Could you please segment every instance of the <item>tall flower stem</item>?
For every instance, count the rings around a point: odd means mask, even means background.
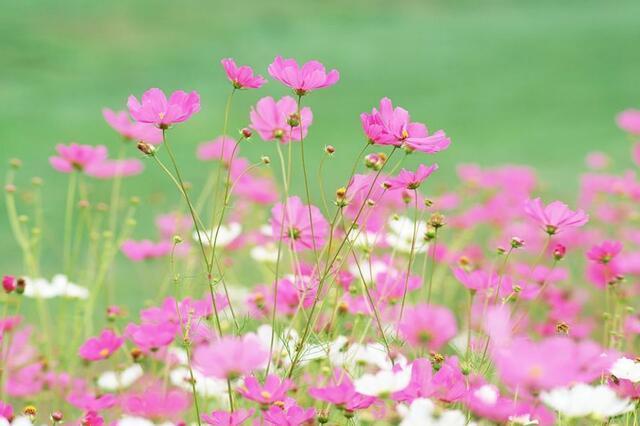
[[[402,319],[406,301],[406,297],[408,292],[408,288],[409,278],[412,270],[412,266],[415,250],[415,244],[417,236],[418,214],[418,196],[417,189],[414,189],[414,222],[411,245],[407,269],[404,285],[403,294],[398,322],[397,325],[398,331]]]
[[[67,194],[65,211],[64,228],[63,253],[63,264],[65,273],[68,273],[70,266],[71,244],[71,239],[73,215],[76,187],[77,189],[77,171],[73,170],[69,176]]]

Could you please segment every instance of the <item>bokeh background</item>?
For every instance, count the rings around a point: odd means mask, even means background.
[[[437,156],[441,168],[430,184],[434,191],[452,184],[457,163],[475,162],[485,165],[524,163],[536,167],[549,192],[572,202],[585,155],[592,150],[606,151],[620,167],[628,166],[628,145],[613,121],[617,111],[640,104],[640,2],[636,0],[596,1],[458,1],[300,0],[296,1],[114,0],[90,3],[84,0],[30,1],[4,0],[0,18],[0,156],[3,164],[16,157],[24,162],[17,184],[27,187],[31,176],[44,178],[48,276],[57,271],[67,177],[53,171],[47,163],[56,143],[78,142],[116,147],[120,140],[101,118],[101,107],[123,109],[129,93],[139,95],[148,88],[197,90],[202,96],[202,111],[187,123],[169,132],[188,180],[199,186],[211,165],[198,162],[194,155],[197,144],[221,133],[224,103],[230,89],[218,61],[230,56],[266,75],[266,67],[277,54],[302,60],[317,59],[341,72],[340,84],[304,99],[316,116],[306,144],[313,168],[325,144],[333,144],[338,151],[327,167],[327,188],[342,185],[354,156],[364,143],[358,113],[372,109],[383,95],[409,110],[416,121],[426,122],[431,129],[445,129],[454,142],[449,150]],[[126,194],[142,197],[135,238],[152,237],[153,212],[168,210],[181,202],[165,177],[150,163],[144,174],[126,181]],[[230,129],[236,130],[247,124],[249,107],[261,96],[288,94],[277,82],[271,82],[261,90],[244,92],[235,97]],[[19,258],[8,227],[3,199],[0,226],[0,271],[14,270]],[[242,152],[256,161],[263,154],[275,157],[274,146],[255,138]],[[108,201],[108,184],[90,183],[92,201]],[[132,145],[130,155],[139,155]]]

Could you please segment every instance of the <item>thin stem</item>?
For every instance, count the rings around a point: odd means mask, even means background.
[[[71,243],[71,238],[74,202],[77,183],[77,173],[74,169],[69,177],[67,195],[65,213],[64,229],[63,252],[63,263],[65,272],[68,274],[70,267]]]

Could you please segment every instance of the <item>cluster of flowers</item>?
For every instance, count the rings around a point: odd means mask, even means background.
[[[387,98],[361,118],[365,145],[343,183],[330,198],[322,187],[323,166],[338,150],[327,144],[318,163],[305,158],[308,137],[313,119],[311,108],[300,104],[314,91],[336,85],[340,74],[313,60],[304,64],[277,57],[267,70],[270,76],[292,90],[292,96],[261,98],[249,113],[249,123],[236,139],[226,134],[231,100],[241,89],[259,89],[267,80],[228,58],[221,62],[232,87],[225,113],[223,136],[198,146],[197,159],[216,162],[201,193],[183,180],[184,162],[172,153],[170,130],[200,110],[199,94],[176,91],[168,97],[158,88],[128,99],[128,113],[104,110],[104,118],[125,140],[136,143],[139,158],[109,160],[105,146],[59,145],[50,163],[58,171],[70,174],[62,250],[64,271],[50,282],[40,276],[43,218],[19,214],[19,201],[39,206],[41,180],[33,180],[35,196],[21,198],[15,179],[20,162],[13,160],[5,190],[9,220],[23,257],[2,281],[2,316],[0,320],[0,425],[62,424],[101,425],[207,424],[216,426],[251,425],[371,424],[434,425],[498,424],[541,425],[619,421],[635,424],[640,391],[638,287],[640,272],[640,228],[637,224],[640,182],[633,171],[609,173],[609,160],[602,152],[587,157],[589,172],[583,175],[576,210],[559,201],[545,203],[539,199],[536,172],[522,165],[485,169],[472,164],[458,166],[459,181],[438,194],[424,190],[438,164],[421,164],[414,170],[400,169],[406,158],[437,154],[452,142],[442,130],[432,132]],[[181,202],[178,210],[157,216],[158,240],[131,240],[136,198],[123,210],[121,179],[141,172],[144,159],[154,165]],[[171,266],[154,303],[131,317],[124,301],[118,304],[108,296],[119,283],[109,278],[114,262],[144,262],[134,268],[150,268],[159,260]],[[279,171],[268,174],[269,155],[253,161],[239,154],[255,133],[278,153]],[[86,192],[86,176],[113,179],[109,205],[91,203],[102,196]],[[635,143],[640,136],[640,111],[628,110],[617,121]],[[291,195],[292,178],[304,182],[304,196]],[[293,177],[292,166],[299,151],[303,174]],[[106,315],[97,314],[102,299],[107,298]],[[311,171],[320,178],[312,189],[308,182]],[[640,163],[639,143],[634,158]]]

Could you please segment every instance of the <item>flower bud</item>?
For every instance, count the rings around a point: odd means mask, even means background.
[[[175,245],[182,243],[183,240],[182,240],[181,236],[177,235],[174,235],[173,237],[173,241]]]
[[[22,164],[21,160],[20,160],[16,158],[12,158],[14,159],[10,159],[9,163],[11,168],[15,169],[19,169],[20,168]]]
[[[569,333],[569,325],[565,322],[559,322],[556,326],[556,330],[558,334],[568,335]]]
[[[524,240],[518,237],[512,237],[511,240],[511,247],[515,249],[518,248],[520,248],[524,246]]]
[[[25,290],[26,286],[26,282],[24,278],[21,277],[16,280],[16,285],[15,290],[17,294],[23,294]]]
[[[564,245],[560,244],[556,244],[553,251],[553,256],[556,261],[563,259],[566,253],[566,248]]]
[[[14,276],[8,275],[4,275],[2,281],[2,286],[5,292],[8,294],[12,292],[16,289],[16,281]]]
[[[139,150],[143,153],[150,156],[154,154],[156,149],[154,146],[142,141],[139,141],[137,145],[138,150]]]
[[[376,171],[379,171],[385,163],[387,159],[386,154],[382,153],[373,153],[366,155],[364,160],[365,162],[365,166]]]
[[[429,199],[425,198],[424,201],[425,208],[426,207],[432,207],[433,205],[433,201]]]
[[[240,134],[246,139],[247,139],[251,138],[252,134],[252,131],[248,128],[244,127],[246,128],[241,129]]]
[[[335,147],[332,145],[326,145],[324,149],[325,153],[328,153],[326,154],[330,155],[334,154],[335,150]]]
[[[6,184],[5,187],[5,191],[8,193],[12,193],[16,192],[16,186],[12,184]]]
[[[55,423],[62,421],[63,417],[63,416],[62,412],[58,411],[55,411],[51,413],[51,420]]]
[[[271,160],[269,156],[263,156],[262,155],[261,160],[262,163],[267,165],[271,163]]]
[[[130,205],[135,206],[139,205],[140,203],[140,198],[136,196],[132,196],[129,200]]]
[[[300,115],[297,113],[293,113],[288,117],[288,121],[287,122],[291,127],[295,127],[299,126],[300,122]]]
[[[37,187],[42,186],[43,182],[42,178],[38,177],[33,177],[31,180],[32,185]]]
[[[78,201],[78,208],[82,209],[86,209],[86,208],[90,207],[90,203],[89,201],[85,199],[82,199]]]
[[[440,213],[435,213],[431,214],[431,215],[428,222],[429,225],[436,229],[443,227],[445,224],[445,216]]]

